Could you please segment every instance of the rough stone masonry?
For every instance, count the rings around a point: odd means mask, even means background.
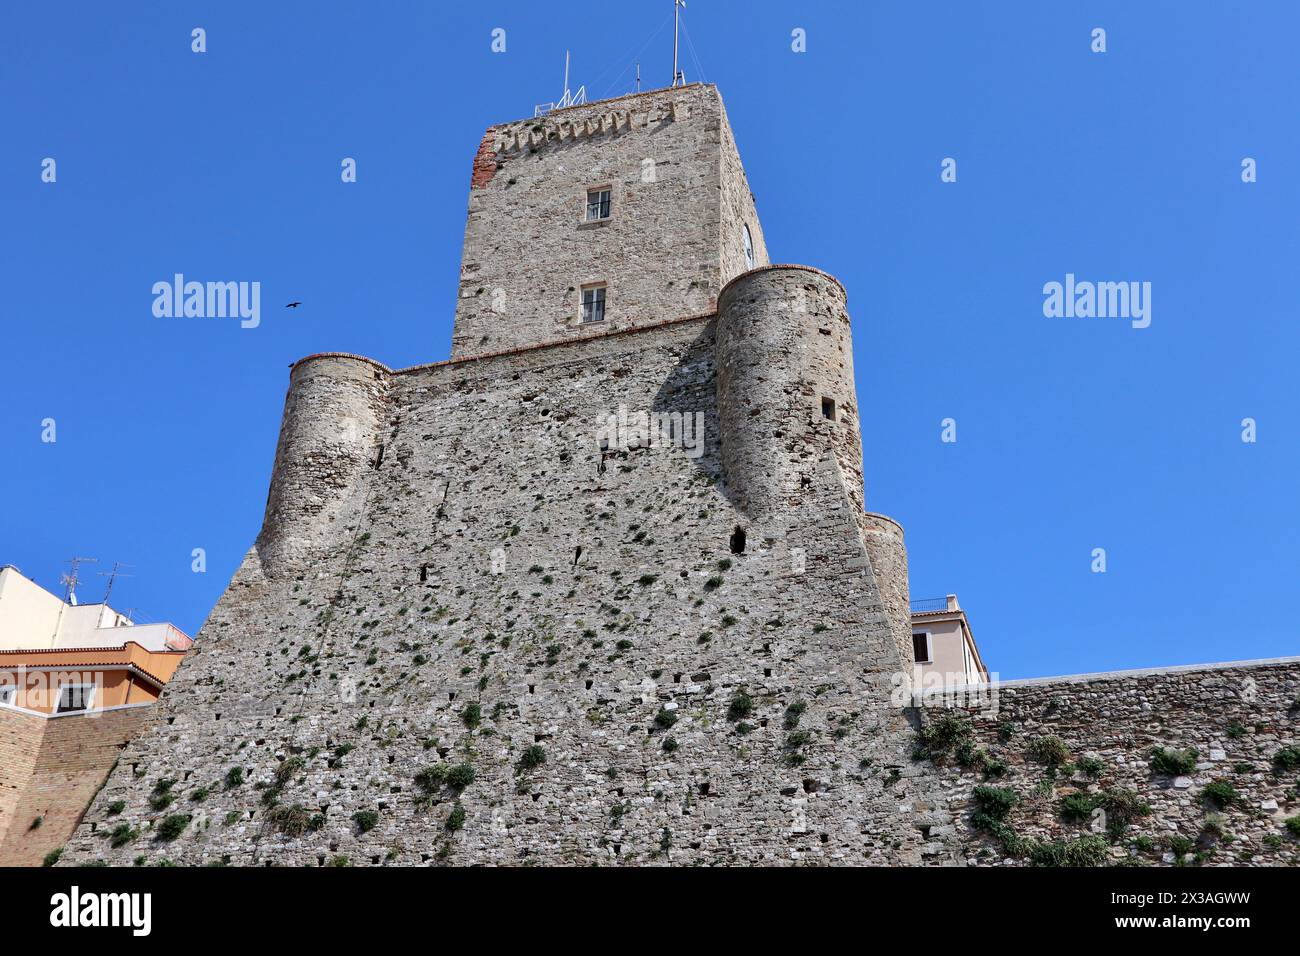
[[[162,698],[153,727],[133,739],[63,855],[64,862],[290,865],[399,864],[856,864],[1037,862],[1089,831],[1042,810],[1016,842],[1010,810],[993,833],[973,790],[986,778],[1044,789],[1016,747],[1053,729],[1067,740],[1047,787],[1077,789],[1081,755],[1098,752],[1097,791],[1112,772],[1147,790],[1146,739],[1207,747],[1223,701],[1180,683],[1178,722],[1164,720],[1164,684],[1141,677],[1120,688],[1150,709],[1124,704],[1123,719],[1163,727],[1126,739],[1080,717],[1092,691],[1061,687],[1059,719],[1045,714],[1032,691],[1013,696],[1023,736],[989,739],[988,720],[908,695],[911,655],[906,556],[898,523],[864,511],[862,454],[846,293],[835,279],[807,266],[772,266],[720,98],[713,86],[693,85],[581,106],[489,129],[474,159],[452,361],[397,371],[352,354],[312,355],[293,366],[263,529]],[[1264,751],[1293,738],[1295,715],[1282,707],[1300,683],[1293,661],[1268,671],[1264,710],[1240,715],[1249,736],[1269,727],[1241,808],[1252,850],[1231,859],[1295,860],[1284,827],[1262,823],[1257,797],[1294,806],[1294,777]],[[625,421],[704,419],[702,452],[655,428],[608,429],[621,410]],[[605,288],[605,319],[583,323],[582,289]],[[608,217],[587,219],[589,193],[611,192]],[[1137,855],[1116,836],[1107,855]]]

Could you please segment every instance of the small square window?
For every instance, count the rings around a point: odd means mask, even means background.
[[[823,417],[832,421],[836,420],[836,409],[834,399],[827,397],[823,397],[821,401],[821,405]]]
[[[85,711],[89,709],[93,691],[93,685],[70,685],[62,688],[55,713],[69,713]]]
[[[587,191],[586,216],[586,221],[595,221],[609,218],[611,214],[611,189],[596,189]]]
[[[606,286],[600,285],[583,288],[582,293],[582,324],[601,322],[605,319]]]
[[[928,663],[932,662],[930,645],[930,636],[929,632],[914,632],[912,636],[914,647],[914,655],[916,663]]]

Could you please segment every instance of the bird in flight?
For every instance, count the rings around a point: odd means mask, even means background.
[[[303,304],[299,301],[295,301],[286,305],[286,308],[296,308]]]

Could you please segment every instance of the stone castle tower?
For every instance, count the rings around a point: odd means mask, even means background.
[[[899,525],[864,510],[862,453],[846,292],[834,278],[807,266],[773,265],[718,90],[698,84],[593,103],[487,129],[473,162],[451,361],[397,371],[343,352],[309,356],[292,368],[263,528],[164,697],[157,725],[130,745],[64,857],[122,862],[143,853],[176,861],[314,865],[345,856],[352,863],[900,862],[920,859],[924,806],[907,760],[911,736],[896,694],[912,665],[906,557]],[[108,803],[127,804],[119,818],[148,834],[181,808],[189,818],[178,837],[113,850],[101,837]]]
[[[898,524],[863,510],[863,462],[845,290],[831,277],[807,266],[773,265],[717,90],[696,84],[581,106],[488,129],[474,159],[451,361],[395,371],[355,354],[310,355],[293,366],[262,529],[143,732],[128,745],[60,862],[274,865],[956,863],[1100,865],[1109,861],[1174,862],[1163,834],[1203,835],[1199,803],[1185,796],[1236,765],[1292,765],[1300,659],[1000,683],[992,700],[947,707],[939,733],[917,738],[929,692],[908,695],[912,662],[906,553]],[[1291,776],[1281,772],[1234,777],[1243,799],[1216,859],[1244,866],[1300,862],[1296,841],[1281,836],[1295,810]],[[1098,833],[1053,811],[1056,798],[1076,791],[1093,801],[1143,804],[1132,824]],[[1016,809],[993,829],[977,820],[982,781],[1013,790]],[[1150,764],[1158,747],[1208,757],[1175,781]],[[1045,751],[1090,759],[1066,774],[1042,764]]]

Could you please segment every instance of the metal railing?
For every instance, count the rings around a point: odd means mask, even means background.
[[[946,597],[940,597],[938,598],[929,598],[912,600],[910,603],[910,609],[911,613],[920,613],[947,610],[948,606],[948,601]]]

